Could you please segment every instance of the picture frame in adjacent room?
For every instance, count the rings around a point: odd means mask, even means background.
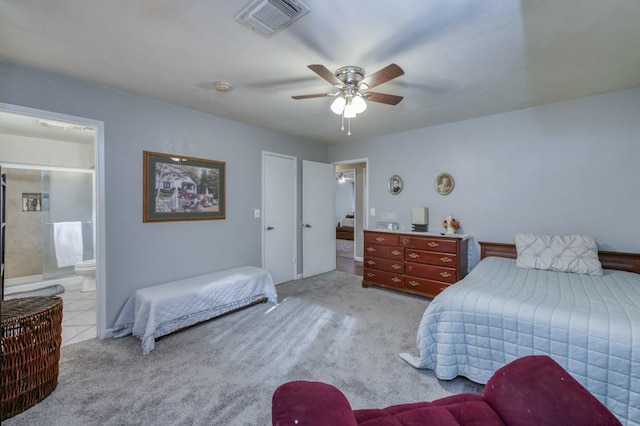
[[[143,151],[143,166],[144,170],[143,179],[143,222],[207,220],[225,219],[226,201],[226,179],[225,174],[226,162],[154,152]]]
[[[435,187],[437,192],[442,195],[446,195],[450,194],[453,190],[455,182],[452,176],[448,173],[442,173],[437,176],[435,183]]]
[[[42,193],[22,193],[22,211],[30,211],[37,212],[42,211]]]

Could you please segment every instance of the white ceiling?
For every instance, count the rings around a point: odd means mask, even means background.
[[[332,143],[344,142],[640,86],[640,0],[396,0],[301,0],[311,11],[297,22],[268,39],[233,20],[251,0],[60,0],[0,0],[0,59],[60,73],[311,140]],[[374,89],[405,97],[396,107],[370,102],[368,110],[352,121],[352,136],[340,131],[340,118],[329,110],[331,98],[292,100],[291,95],[330,92],[334,88],[307,68],[308,64],[322,64],[332,71],[347,65],[361,66],[370,74],[393,62],[402,67],[406,74]],[[211,83],[221,80],[230,82],[234,89],[225,94],[214,91]]]

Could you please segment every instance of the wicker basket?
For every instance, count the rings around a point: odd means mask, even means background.
[[[1,350],[2,351],[0,401],[1,421],[26,410],[47,397],[57,387],[61,338],[63,307],[61,297],[29,297],[2,301],[1,312]]]

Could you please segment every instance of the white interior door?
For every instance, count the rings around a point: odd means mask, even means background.
[[[263,253],[263,268],[269,271],[275,283],[278,284],[295,279],[297,273],[296,246],[296,158],[267,153],[263,153],[263,213],[262,217]]]
[[[303,177],[303,220],[302,224],[303,244],[303,276],[307,277],[334,270],[336,266],[336,250],[334,214],[334,204],[335,200],[334,187],[334,165],[309,161],[303,161],[302,167]]]

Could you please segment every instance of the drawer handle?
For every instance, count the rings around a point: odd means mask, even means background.
[[[400,269],[403,267],[397,264],[393,264],[392,267],[392,268],[398,270],[396,269]]]
[[[447,257],[443,257],[439,259],[442,261],[440,262],[447,263],[452,262],[452,259]]]
[[[376,274],[374,273],[369,272],[368,271],[367,276],[371,278],[371,277],[375,277]]]
[[[439,244],[435,242],[430,242],[426,244],[429,245],[427,246],[434,248],[439,246]]]
[[[401,281],[402,280],[396,277],[394,277],[391,279],[392,281],[397,283]]]
[[[449,274],[451,273],[444,271],[446,272],[442,272],[439,274],[443,277],[447,278],[452,276],[452,274]]]
[[[419,283],[415,281],[411,280],[413,281],[409,281],[408,284],[414,287],[419,286]]]
[[[370,252],[374,252],[376,251],[375,248],[371,247],[367,247],[367,251]]]
[[[378,237],[377,236],[376,241],[382,242],[386,240],[385,237]]]
[[[369,260],[368,259],[367,264],[371,265],[375,265],[376,264],[375,261],[371,260]]]
[[[414,253],[410,253],[409,256],[410,257],[413,259],[419,258],[420,257],[419,255]]]
[[[403,253],[397,250],[394,250],[390,253],[397,256],[402,254]]]

